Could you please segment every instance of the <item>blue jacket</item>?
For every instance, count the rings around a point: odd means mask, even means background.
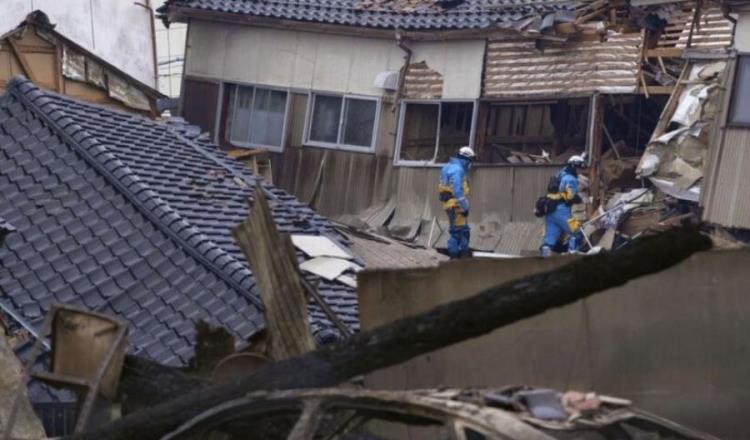
[[[469,160],[459,156],[452,156],[447,164],[442,168],[439,188],[441,195],[447,193],[458,201],[459,205],[464,212],[469,212],[469,202],[466,197],[469,189],[467,179],[467,175],[470,165]]]
[[[559,190],[561,196],[564,201],[570,202],[575,198],[578,193],[578,179],[576,169],[567,166],[557,173],[560,181]],[[570,205],[567,203],[559,203],[557,206],[557,210],[561,210],[570,211]]]

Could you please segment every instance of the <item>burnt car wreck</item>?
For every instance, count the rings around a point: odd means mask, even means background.
[[[197,416],[163,438],[167,440],[210,438],[221,438],[311,440],[374,440],[419,439],[460,440],[502,439],[513,440],[637,440],[641,439],[700,440],[717,440],[713,436],[690,429],[633,407],[629,401],[595,394],[574,392],[560,393],[553,390],[522,387],[510,387],[497,390],[452,390],[384,391],[344,389],[340,388],[251,393],[245,397],[224,403]]]

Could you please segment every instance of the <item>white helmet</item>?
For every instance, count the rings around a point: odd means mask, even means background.
[[[465,146],[459,149],[459,155],[468,159],[472,160],[477,156],[472,148],[468,146]]]
[[[584,153],[580,155],[575,155],[569,158],[567,163],[575,167],[581,167],[585,166],[586,162],[586,153]]]

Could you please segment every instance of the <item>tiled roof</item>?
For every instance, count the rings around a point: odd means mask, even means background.
[[[470,0],[456,1],[420,0],[169,0],[166,7],[159,11],[163,13],[174,7],[213,12],[217,12],[327,24],[334,24],[386,29],[414,30],[483,29],[495,26],[505,26],[531,16],[541,16],[559,11],[574,11],[574,2],[565,0]]]
[[[5,218],[0,217],[0,244],[1,246],[3,242],[6,235],[11,232],[15,231],[15,228],[8,222],[4,219]]]
[[[16,229],[8,222],[4,219],[5,218],[0,217],[0,231],[8,232],[12,232]]]
[[[264,326],[260,300],[251,271],[231,237],[231,228],[246,217],[255,177],[187,126],[169,125],[42,91],[24,79],[13,78],[0,102],[0,190],[0,214],[17,228],[0,251],[1,302],[26,322],[38,327],[52,303],[77,304],[96,311],[118,315],[130,321],[130,351],[169,365],[183,365],[193,356],[194,320],[203,319],[226,328],[241,342]],[[263,187],[281,231],[328,235],[342,241],[329,222],[288,194],[264,183]],[[356,330],[358,326],[357,301],[354,290],[338,283],[321,282],[317,288],[342,320]],[[310,305],[311,327],[318,342],[327,342],[339,334],[316,305]]]

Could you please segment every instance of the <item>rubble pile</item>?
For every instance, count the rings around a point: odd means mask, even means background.
[[[647,178],[660,190],[678,199],[698,202],[700,195],[700,181],[703,176],[703,167],[707,149],[708,139],[716,113],[717,101],[719,94],[719,79],[727,63],[721,62],[694,64],[687,79],[688,84],[680,96],[673,114],[669,117],[667,131],[663,133],[657,133],[639,162],[636,173],[639,178]]]

